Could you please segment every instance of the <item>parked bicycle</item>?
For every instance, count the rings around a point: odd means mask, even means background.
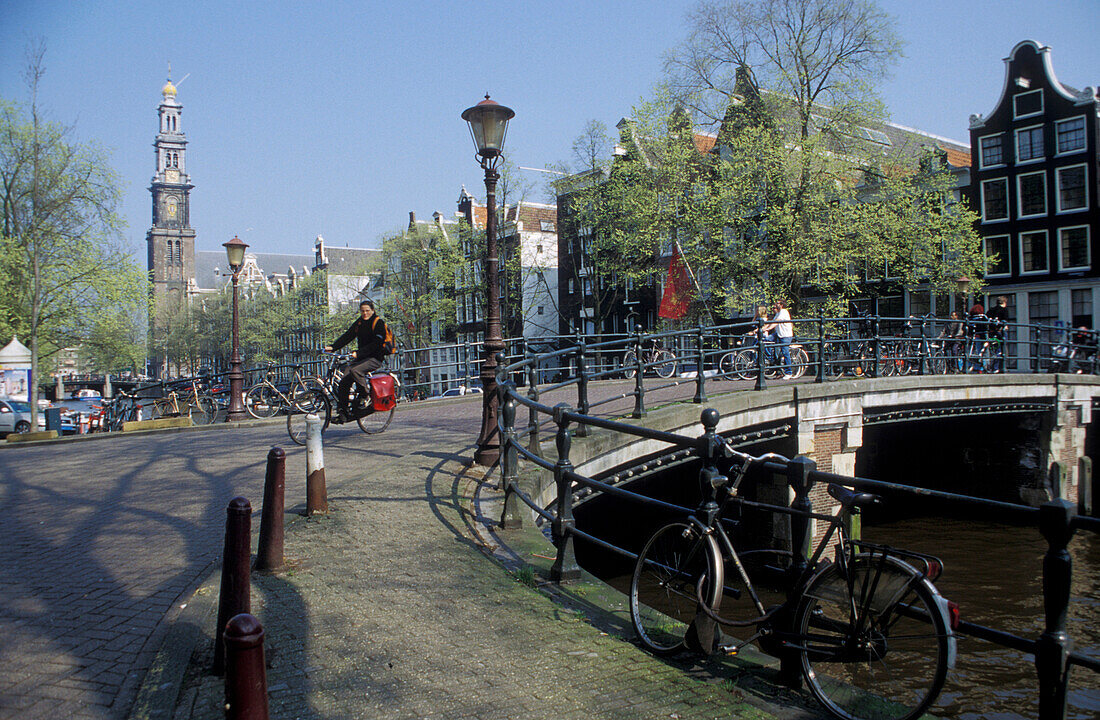
[[[755,333],[749,333],[740,337],[736,341],[737,348],[723,355],[719,360],[718,368],[722,377],[731,379],[752,380],[756,378],[758,370],[758,351],[755,341]],[[778,343],[765,342],[765,378],[777,379],[783,376],[784,372],[783,360],[780,356]],[[790,345],[791,373],[793,379],[803,377],[809,364],[809,357],[802,344],[796,342]]]
[[[957,608],[942,597],[933,583],[942,571],[942,562],[931,556],[850,538],[844,522],[852,508],[874,503],[878,498],[830,483],[828,493],[841,504],[836,514],[802,513],[790,508],[745,500],[737,491],[751,465],[787,459],[774,454],[752,457],[725,446],[725,454],[740,463],[733,480],[715,473],[711,480],[720,500],[707,515],[664,525],[648,539],[637,559],[631,580],[629,601],[632,623],[642,644],[656,654],[673,654],[685,648],[691,630],[703,650],[715,648],[716,623],[727,628],[749,628],[749,637],[717,645],[717,649],[731,654],[756,641],[765,652],[796,655],[802,676],[816,699],[833,715],[844,720],[913,720],[936,701],[955,656]],[[792,579],[792,553],[774,550],[738,550],[725,527],[736,527],[743,510],[806,516],[828,527],[803,568]],[[767,609],[760,596],[766,590],[784,593],[782,601]],[[833,559],[823,557],[832,548]]]
[[[192,378],[189,383],[189,387],[186,391],[181,384],[178,390],[173,386],[164,385],[165,393],[161,398],[157,398],[150,406],[153,418],[168,417],[189,417],[194,424],[202,425],[212,423],[217,415],[217,405],[212,395],[203,388],[199,378]]]
[[[641,362],[643,374],[650,371],[662,378],[670,378],[676,373],[678,359],[672,351],[660,347],[655,340],[650,340],[647,347],[641,347]],[[638,368],[638,354],[631,348],[625,352],[623,358],[624,378],[634,378]]]
[[[1003,336],[1005,323],[997,319],[980,314],[967,318],[965,325],[966,339],[966,353],[964,371],[970,373],[994,373],[1003,371],[1005,345]]]

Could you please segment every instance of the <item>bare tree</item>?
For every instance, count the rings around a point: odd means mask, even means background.
[[[901,55],[902,42],[894,30],[894,20],[871,0],[703,0],[688,16],[690,31],[683,44],[666,54],[664,65],[668,90],[677,101],[692,110],[700,121],[720,122],[733,97],[737,72],[740,67],[750,67],[761,88],[778,94],[796,106],[799,134],[805,139],[813,130],[814,116],[825,113],[874,115],[882,110],[873,89]]]

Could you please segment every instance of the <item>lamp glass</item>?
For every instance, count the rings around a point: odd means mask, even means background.
[[[508,122],[515,114],[511,109],[491,101],[487,100],[468,109],[462,114],[462,118],[468,122],[472,137],[478,154],[485,157],[494,157],[502,152],[507,132]]]
[[[229,265],[234,268],[240,267],[243,263],[245,251],[248,245],[235,236],[233,239],[223,244],[226,249],[227,256]]]

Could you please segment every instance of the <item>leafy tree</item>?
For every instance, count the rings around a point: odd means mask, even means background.
[[[463,261],[457,232],[445,232],[440,226],[417,225],[383,239],[382,246],[384,295],[382,302],[383,315],[404,347],[426,348],[432,345],[435,338],[452,334],[456,315],[455,300],[456,277],[471,270]],[[474,284],[471,277],[459,285]],[[426,382],[426,378],[416,378],[413,382]],[[426,362],[417,361],[417,366],[427,366]]]
[[[63,348],[101,339],[111,323],[141,316],[138,310],[148,298],[145,277],[121,243],[122,222],[116,212],[119,196],[117,179],[103,152],[93,145],[72,141],[70,129],[45,120],[37,103],[37,91],[44,73],[44,45],[31,46],[24,75],[30,92],[30,106],[23,112],[8,102],[0,102],[0,190],[3,212],[1,265],[14,270],[0,291],[0,317],[13,331],[30,338],[32,357],[32,409],[37,412],[37,380],[44,360]],[[118,355],[119,347],[106,355]]]

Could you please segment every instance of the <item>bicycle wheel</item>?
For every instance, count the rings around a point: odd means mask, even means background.
[[[262,384],[254,386],[248,390],[244,397],[244,403],[248,414],[257,419],[263,419],[273,417],[280,409],[281,404],[275,392],[271,387]]]
[[[633,350],[624,353],[623,360],[623,376],[626,378],[634,378],[636,373],[637,363],[637,356]]]
[[[804,592],[794,625],[801,638],[799,652],[803,674],[812,693],[833,715],[844,720],[911,720],[920,716],[937,698],[944,683],[948,665],[948,630],[931,584],[906,564],[894,558],[862,554],[855,557],[847,580],[837,565],[830,565],[813,577]]]
[[[839,342],[827,342],[824,346],[823,354],[825,359],[824,374],[825,379],[831,381],[839,380],[844,375],[846,367],[849,364],[845,361],[847,357],[845,344]]]
[[[757,353],[756,348],[747,348],[738,352],[734,359],[735,375],[742,380],[752,380],[756,378],[758,368]]]
[[[716,610],[721,600],[723,567],[717,544],[712,535],[702,535],[696,528],[684,523],[673,523],[662,527],[651,536],[637,559],[631,581],[629,598],[632,623],[641,643],[655,654],[668,655],[683,649],[686,635],[697,614],[697,584],[705,583],[704,596],[711,608]]]
[[[999,357],[992,341],[984,344],[980,352],[979,362],[983,373],[995,373],[997,368],[997,363]]]
[[[804,348],[793,348],[791,352],[792,368],[792,378],[795,379],[801,378],[806,372],[809,365],[809,358]]]
[[[736,379],[735,368],[735,359],[738,351],[725,353],[719,360],[718,367],[720,379]]]
[[[675,374],[677,367],[677,358],[671,351],[664,349],[660,349],[655,352],[653,362],[655,363],[654,370],[659,377],[664,378],[670,378]]]
[[[201,395],[191,401],[189,408],[190,416],[194,424],[201,425],[209,424],[213,423],[217,413],[217,406],[212,396],[205,395]]]
[[[362,431],[367,434],[375,434],[383,432],[389,425],[396,410],[396,405],[388,410],[374,410],[370,398],[363,396],[353,399],[354,413],[356,417],[357,423]]]
[[[322,434],[328,427],[331,419],[331,403],[323,391],[316,389],[311,389],[296,396],[294,406],[287,415],[287,431],[292,441],[299,445],[306,445],[308,430],[306,420],[307,414],[314,414],[322,421],[321,430]]]

